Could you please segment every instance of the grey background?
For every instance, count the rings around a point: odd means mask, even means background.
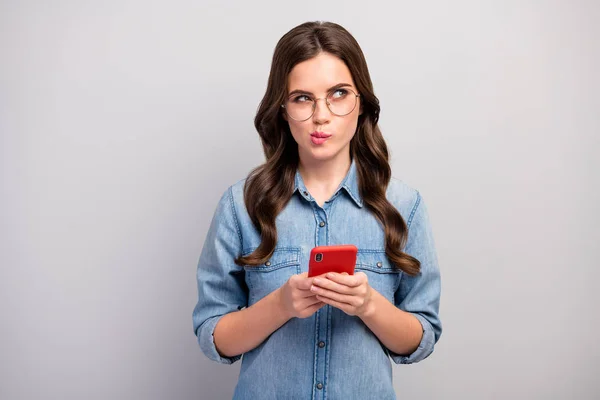
[[[429,206],[443,278],[441,310],[444,332],[432,356],[420,364],[393,367],[399,399],[590,399],[599,396],[600,348],[595,338],[600,325],[597,248],[598,233],[600,100],[599,4],[593,1],[319,2],[163,2],[134,0],[94,2],[64,1],[0,1],[0,223],[0,399],[214,399],[231,397],[239,367],[214,364],[203,356],[193,335],[191,313],[196,300],[195,268],[204,238],[220,193],[264,160],[252,119],[265,88],[273,50],[278,38],[294,26],[308,20],[334,20],[352,32],[363,48],[382,107],[381,127],[391,151],[394,175],[421,191]]]

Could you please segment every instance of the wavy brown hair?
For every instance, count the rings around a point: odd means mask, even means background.
[[[244,186],[244,201],[251,220],[261,236],[261,244],[250,254],[238,257],[235,261],[238,265],[259,265],[265,263],[272,254],[277,243],[276,218],[291,198],[294,189],[295,175],[299,161],[297,142],[293,139],[288,123],[284,118],[281,107],[287,94],[287,77],[296,64],[312,58],[323,52],[336,56],[344,62],[349,69],[360,94],[362,113],[358,118],[357,130],[350,143],[350,156],[356,163],[360,193],[367,209],[377,217],[385,231],[385,251],[388,258],[397,268],[412,276],[419,274],[420,262],[415,258],[402,252],[407,240],[407,226],[399,212],[386,198],[386,192],[391,176],[387,146],[377,124],[380,110],[379,101],[374,93],[366,61],[358,43],[350,33],[340,25],[329,22],[307,22],[292,29],[281,38],[275,48],[266,92],[259,106],[254,122],[261,139],[266,162],[250,172]]]

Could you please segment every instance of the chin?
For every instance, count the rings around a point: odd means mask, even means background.
[[[336,150],[332,149],[312,149],[307,152],[306,153],[307,156],[314,160],[319,161],[325,161],[329,160],[333,158],[339,153],[339,149]]]

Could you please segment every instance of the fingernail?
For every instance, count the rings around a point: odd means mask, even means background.
[[[321,280],[319,278],[315,278],[313,281],[313,283],[317,284],[317,285],[321,283]]]

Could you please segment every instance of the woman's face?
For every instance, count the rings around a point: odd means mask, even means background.
[[[288,75],[288,94],[297,103],[306,102],[310,98],[314,99],[318,98],[314,114],[305,121],[296,121],[284,113],[284,118],[288,121],[292,135],[298,145],[299,156],[302,163],[340,159],[345,159],[349,156],[350,142],[356,131],[360,109],[360,97],[356,99],[356,106],[348,115],[340,116],[332,113],[325,102],[325,98],[329,95],[333,103],[344,96],[355,98],[355,94],[343,89],[350,89],[358,94],[349,69],[342,60],[328,53],[321,53],[315,57],[300,63],[295,66]]]

